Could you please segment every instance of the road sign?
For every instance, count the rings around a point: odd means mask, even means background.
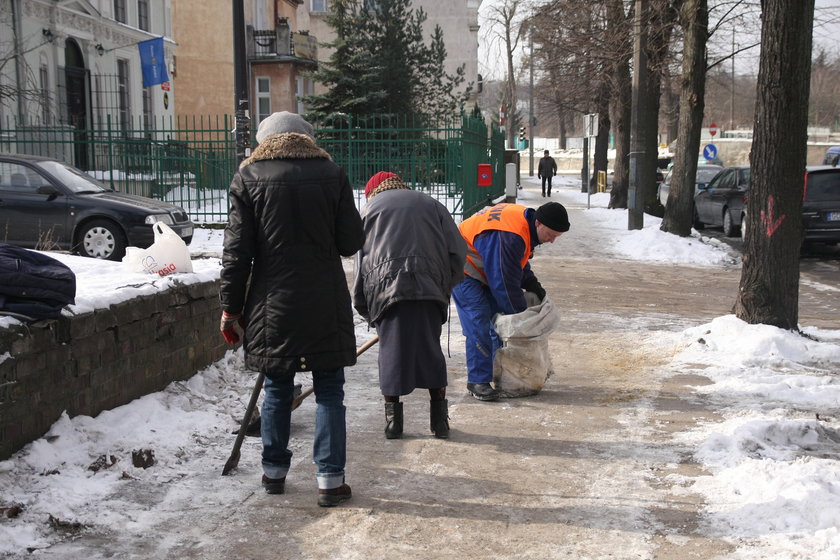
[[[711,123],[709,127],[709,133],[711,136],[715,136],[718,130],[718,127],[716,123]]]
[[[593,114],[584,114],[584,136],[589,137],[598,136],[598,120],[599,116],[598,112]]]
[[[706,144],[703,149],[703,154],[706,160],[712,161],[716,158],[718,152],[717,147],[713,144]]]

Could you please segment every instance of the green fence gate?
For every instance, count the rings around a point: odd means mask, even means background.
[[[237,166],[232,130],[234,121],[230,116],[212,118],[169,119],[152,122],[140,119],[128,130],[109,118],[89,129],[80,129],[67,125],[27,125],[0,123],[0,152],[45,155],[79,167],[115,190],[163,200],[184,207],[196,223],[223,223],[227,221],[229,184]],[[346,172],[356,193],[359,206],[364,204],[363,190],[368,178],[378,171],[389,171],[399,174],[410,187],[427,192],[444,203],[458,221],[504,195],[504,137],[498,127],[488,127],[482,118],[468,115],[433,122],[418,116],[379,115],[366,117],[338,115],[315,124],[317,141]],[[482,187],[477,185],[479,163],[490,164],[493,171],[493,185]]]

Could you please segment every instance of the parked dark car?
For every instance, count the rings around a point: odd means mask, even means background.
[[[804,242],[815,242],[835,244],[840,242],[840,168],[832,166],[807,166],[805,177],[805,195],[803,199],[803,212],[802,216],[804,235]]]
[[[741,226],[745,204],[745,198],[750,182],[750,166],[734,166],[725,168],[721,171],[703,188],[699,188],[694,197],[694,225],[696,229],[701,229],[706,226],[717,226],[722,227],[725,236],[731,237],[737,234]]]
[[[160,222],[167,224],[188,244],[192,241],[194,226],[184,209],[161,201],[114,191],[78,169],[56,160],[36,156],[0,154],[0,241],[12,245],[43,250],[60,249],[74,251],[83,256],[113,260],[121,260],[127,246],[147,247],[154,242],[153,224]]]
[[[708,184],[717,173],[725,168],[718,165],[704,164],[697,166],[697,171],[695,177],[695,189],[694,194],[698,193],[700,185]],[[660,185],[658,195],[660,202],[665,207],[669,193],[673,173],[673,167],[668,173],[663,181]]]

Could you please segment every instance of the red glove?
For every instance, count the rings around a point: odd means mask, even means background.
[[[239,314],[233,314],[223,311],[220,323],[220,330],[227,343],[231,344],[235,344],[240,341],[240,337],[234,326],[238,323],[240,327],[244,329],[243,317]]]

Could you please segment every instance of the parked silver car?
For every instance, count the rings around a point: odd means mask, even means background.
[[[700,185],[708,184],[717,173],[723,170],[723,166],[708,164],[697,165],[697,172],[695,176],[695,188],[694,195],[698,192]],[[673,167],[666,176],[663,182],[659,184],[658,195],[660,203],[664,206],[666,206],[668,195],[670,191],[670,186],[673,174]]]

